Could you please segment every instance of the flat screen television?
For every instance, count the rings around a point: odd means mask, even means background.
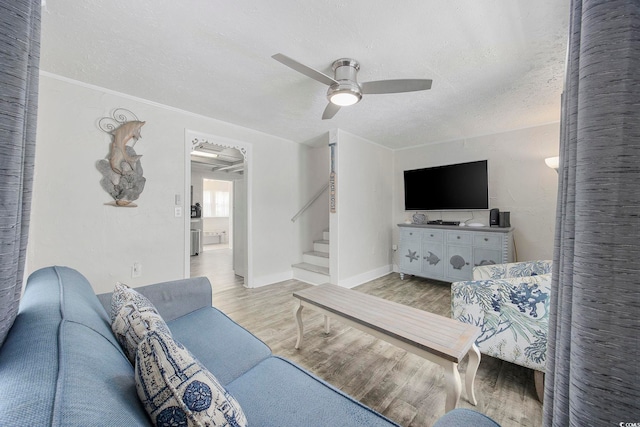
[[[487,160],[478,161],[404,171],[404,186],[405,210],[410,211],[438,210],[442,211],[449,210],[482,210],[489,209]]]

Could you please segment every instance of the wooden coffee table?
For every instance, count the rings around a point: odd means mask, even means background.
[[[461,381],[457,364],[468,354],[469,360],[465,376],[465,386],[468,400],[474,405],[478,404],[474,392],[474,380],[480,361],[480,353],[474,342],[480,333],[480,328],[462,322],[356,291],[329,284],[325,284],[296,292],[292,295],[300,301],[294,312],[298,328],[298,336],[295,348],[300,349],[304,332],[301,312],[306,305],[325,315],[325,334],[330,332],[329,316],[339,318],[343,323],[361,330],[444,367],[446,394],[445,412],[455,409],[461,393]]]

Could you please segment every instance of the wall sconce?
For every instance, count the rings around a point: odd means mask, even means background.
[[[556,157],[550,157],[545,159],[545,162],[547,166],[557,171],[559,167],[559,156],[554,156]]]

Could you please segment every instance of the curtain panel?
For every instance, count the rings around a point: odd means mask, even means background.
[[[566,81],[562,102],[559,180],[547,365],[543,413],[545,426],[611,426],[640,424],[640,365],[637,360],[640,351],[640,0],[572,0]]]
[[[34,162],[40,45],[41,0],[0,0],[0,228],[0,347],[4,341],[17,313],[22,287],[28,232]]]

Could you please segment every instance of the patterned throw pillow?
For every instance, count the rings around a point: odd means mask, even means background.
[[[148,299],[136,291],[121,283],[117,283],[113,294],[111,307],[112,311],[112,322],[111,327],[114,334],[124,351],[129,360],[134,363],[138,345],[148,332],[158,330],[170,335],[171,334],[166,324],[153,305]]]
[[[247,420],[239,404],[206,368],[202,366],[188,350],[169,336],[161,332],[151,332],[140,342],[135,361],[135,377],[137,393],[155,426],[210,426],[243,427],[247,425]]]
[[[157,312],[156,308],[153,305],[147,298],[127,285],[117,281],[112,295],[110,317],[112,323],[120,310],[126,303],[131,302],[142,308],[148,307]]]
[[[134,364],[138,345],[147,334],[152,331],[161,331],[170,336],[171,334],[166,324],[159,314],[155,310],[148,307],[140,307],[132,302],[127,302],[120,310],[116,316],[111,326],[114,334],[131,363]]]

